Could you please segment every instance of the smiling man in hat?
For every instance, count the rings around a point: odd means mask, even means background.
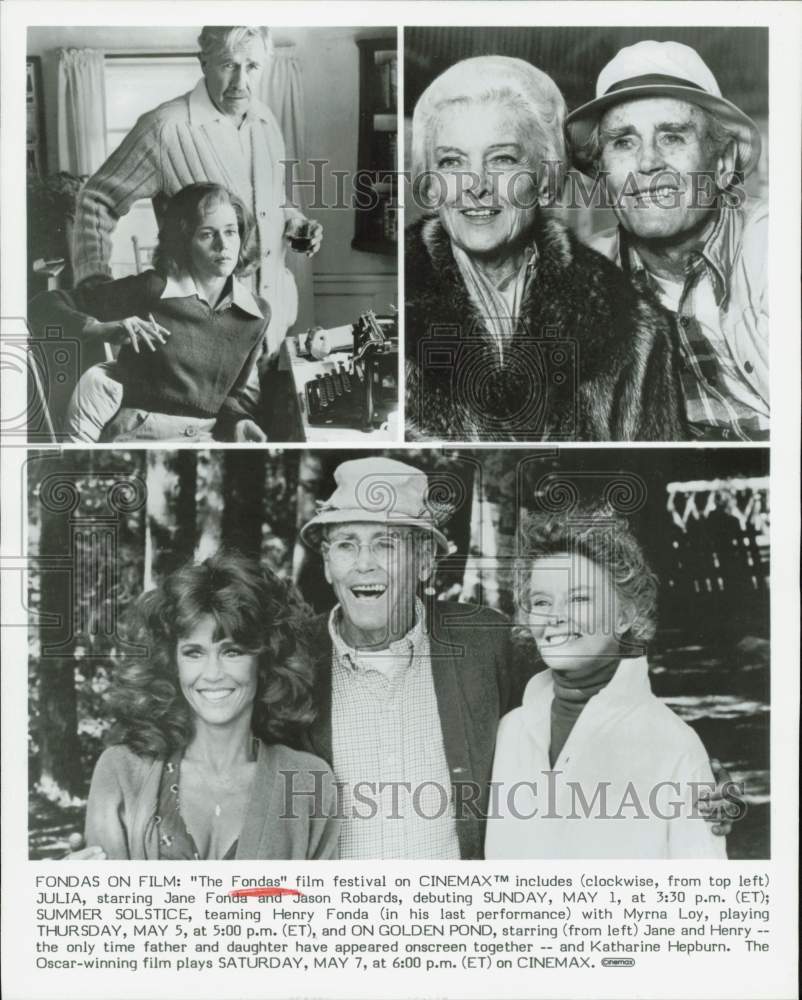
[[[440,526],[424,471],[379,455],[343,462],[335,471],[336,490],[299,533],[304,543],[323,557],[325,575],[339,601],[329,614],[310,620],[304,639],[315,659],[314,722],[293,741],[332,764],[341,793],[337,814],[345,818],[339,842],[341,859],[481,859],[490,800],[490,781],[499,718],[520,703],[527,680],[543,666],[533,643],[513,644],[509,619],[497,611],[472,604],[441,601],[424,603],[418,594],[432,572],[436,557],[450,550]],[[717,786],[706,805],[699,805],[718,834],[726,835],[731,829],[726,806],[736,800],[729,774],[714,763]],[[74,834],[69,860],[102,860],[106,855],[98,845],[82,847],[83,837]],[[311,794],[295,788],[293,772],[285,771],[283,794],[285,814],[291,817],[297,797]]]
[[[312,629],[311,646],[318,652],[317,719],[308,740],[334,768],[342,787],[346,821],[340,843],[341,858],[403,858],[450,859],[481,858],[485,812],[497,724],[503,712],[518,704],[527,676],[516,676],[508,620],[495,611],[473,605],[437,602],[425,608],[418,591],[432,572],[436,555],[448,552],[448,543],[436,522],[428,497],[427,475],[415,467],[382,457],[371,457],[342,463],[335,472],[336,490],[300,532],[304,542],[321,553],[326,577],[340,603]]]
[[[713,440],[766,440],[769,429],[768,354],[767,209],[761,204],[745,207],[739,181],[753,171],[760,157],[761,139],[755,122],[722,95],[713,74],[693,48],[674,42],[643,41],[623,49],[601,70],[594,100],[571,113],[566,121],[574,165],[591,177],[601,176],[619,223],[616,230],[596,236],[591,245],[618,263],[641,289],[649,289],[674,316],[682,356],[681,375],[689,424],[696,437]]]

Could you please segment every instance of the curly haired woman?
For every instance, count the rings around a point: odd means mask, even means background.
[[[698,736],[651,692],[645,648],[655,631],[657,581],[624,520],[595,510],[575,510],[570,518],[536,515],[525,523],[522,610],[548,668],[531,679],[525,691],[522,706],[503,717],[498,732],[493,773],[497,808],[487,824],[486,858],[726,858],[725,841],[711,830],[699,810],[700,797],[715,786],[707,754]]]
[[[288,585],[254,562],[235,554],[218,554],[199,565],[188,564],[167,577],[159,588],[143,594],[131,609],[125,639],[142,651],[121,661],[111,696],[117,719],[110,746],[98,760],[91,783],[86,820],[86,842],[90,845],[72,858],[153,859],[314,859],[335,857],[338,828],[335,788],[331,769],[318,757],[291,749],[280,742],[312,722],[312,663],[299,637],[306,609]]]

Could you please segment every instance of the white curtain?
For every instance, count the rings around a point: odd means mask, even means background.
[[[270,71],[263,76],[261,98],[270,108],[276,117],[284,139],[287,159],[300,161],[295,170],[296,176],[306,176],[305,161],[305,118],[301,63],[294,45],[275,47]],[[298,316],[293,329],[302,330],[314,324],[313,286],[313,261],[301,255],[288,251],[286,257],[287,265],[295,276],[299,297]],[[293,201],[306,215],[306,205],[311,200],[304,188],[293,192]]]
[[[61,49],[59,53],[58,78],[58,128],[59,168],[74,175],[92,175],[106,159],[106,112],[104,58],[102,52],[90,49]]]

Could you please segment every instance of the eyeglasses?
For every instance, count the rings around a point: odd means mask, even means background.
[[[403,538],[399,535],[383,535],[373,538],[367,542],[361,542],[355,539],[338,539],[330,542],[325,540],[321,547],[323,552],[328,556],[329,560],[343,566],[351,565],[357,562],[362,548],[368,548],[375,560],[379,562],[386,562],[393,558],[403,549]]]

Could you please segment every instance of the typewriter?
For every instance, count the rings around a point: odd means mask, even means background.
[[[365,431],[380,427],[398,405],[398,335],[397,316],[377,317],[372,310],[361,315],[352,328],[353,338],[353,353],[348,363],[340,362],[332,372],[318,376],[306,384],[305,389],[308,422],[312,425],[350,426]]]

